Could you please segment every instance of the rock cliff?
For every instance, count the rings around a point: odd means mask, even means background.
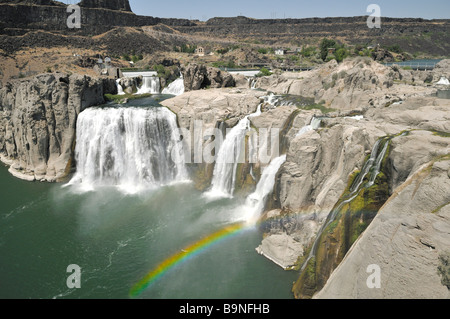
[[[234,87],[236,84],[235,80],[232,75],[227,72],[221,70],[216,68],[210,67],[203,65],[191,64],[187,66],[182,66],[181,71],[184,79],[185,89],[187,91],[198,90],[208,88],[219,88]]]
[[[82,0],[79,4],[80,7],[93,8],[99,8],[113,10],[127,11],[132,12],[131,7],[128,0]]]
[[[434,89],[421,86],[411,86],[412,82],[402,86],[398,85],[394,86],[394,82],[401,77],[400,69],[387,67],[366,58],[348,59],[340,64],[334,60],[314,70],[301,73],[297,79],[291,79],[276,75],[259,79],[256,82],[255,87],[271,91],[278,94],[289,94],[312,98],[317,103],[323,103],[328,107],[341,110],[353,110],[359,108],[373,106],[377,107],[416,96],[430,95]]]
[[[444,260],[448,260],[450,243],[450,195],[448,191],[450,187],[450,158],[446,155],[434,159],[415,170],[406,182],[396,189],[367,230],[352,248],[342,263],[332,275],[322,291],[315,298],[326,298],[401,299],[410,298],[443,299],[450,298],[450,291],[448,287],[448,268]],[[367,268],[371,265],[377,265],[380,270],[380,286],[376,289],[367,284],[370,273]]]
[[[104,93],[115,93],[115,81],[107,79],[94,79],[86,76],[57,74],[43,74],[30,79],[13,81],[6,84],[0,90],[0,157],[2,161],[10,166],[10,172],[17,177],[28,180],[49,181],[58,181],[64,178],[71,170],[77,117],[79,113],[88,107],[104,103]]]

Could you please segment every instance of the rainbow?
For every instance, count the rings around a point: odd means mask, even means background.
[[[138,296],[153,283],[163,276],[168,271],[175,266],[190,258],[215,244],[240,232],[248,227],[248,224],[232,224],[216,232],[185,248],[179,252],[168,258],[160,264],[153,270],[149,273],[141,280],[131,288],[129,295],[133,298]]]

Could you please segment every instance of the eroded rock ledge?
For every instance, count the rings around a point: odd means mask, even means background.
[[[42,74],[30,79],[20,80],[9,82],[0,89],[0,160],[10,166],[9,171],[16,177],[31,181],[35,180],[52,182],[62,180],[71,170],[77,118],[79,113],[89,106],[104,104],[104,93],[115,93],[115,81],[104,78],[91,78],[86,76],[76,75],[69,76],[64,74]]]

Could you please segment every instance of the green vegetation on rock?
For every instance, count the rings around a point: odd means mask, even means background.
[[[381,170],[377,176],[373,185],[368,185],[369,179],[373,172],[369,172],[364,179],[355,196],[352,190],[361,172],[357,171],[350,176],[346,189],[333,210],[338,210],[334,221],[330,222],[318,236],[315,256],[309,260],[304,270],[300,275],[293,287],[293,291],[296,298],[310,298],[318,291],[323,288],[331,274],[341,262],[352,246],[367,228],[375,217],[379,210],[385,203],[388,198],[390,193],[389,184],[389,169],[387,163],[390,152],[390,142],[393,137],[384,138],[383,143],[389,143],[387,150],[381,162]],[[380,150],[386,145],[381,143]],[[366,162],[371,157],[367,156]]]

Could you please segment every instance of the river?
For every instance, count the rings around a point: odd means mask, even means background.
[[[9,174],[3,164],[0,168],[0,200],[0,298],[32,298],[47,299],[58,298],[81,299],[130,299],[130,289],[164,260],[230,223],[230,212],[244,203],[245,199],[223,199],[211,202],[188,183],[181,183],[133,195],[126,194],[113,187],[98,187],[94,191],[79,193],[71,187],[65,187],[61,184],[31,183],[16,179]],[[291,287],[297,273],[285,271],[260,255],[255,250],[262,240],[262,234],[256,226],[239,232],[235,235],[208,247],[199,253],[171,268],[136,297],[147,299],[239,299],[243,298],[262,299],[292,299]],[[69,289],[66,280],[72,273],[67,273],[67,267],[73,263],[81,267],[81,289]]]

